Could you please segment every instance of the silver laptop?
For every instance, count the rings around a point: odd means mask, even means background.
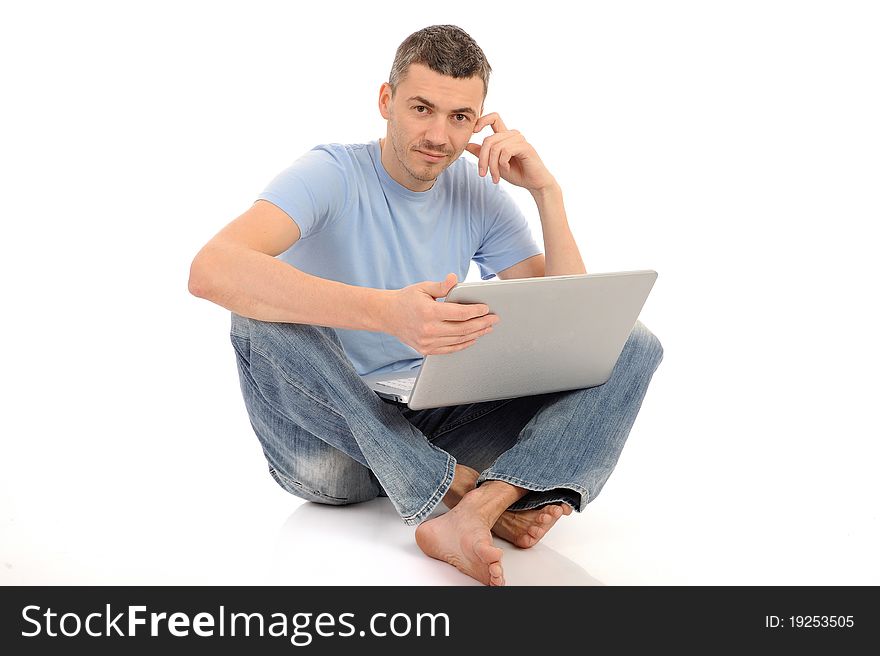
[[[408,371],[361,376],[378,395],[407,405],[414,410],[517,397],[596,386],[608,380],[657,277],[656,270],[635,271],[469,282],[459,283],[449,293],[443,302],[486,304],[500,319],[493,331],[479,338],[472,346],[456,352],[426,356],[419,367]]]

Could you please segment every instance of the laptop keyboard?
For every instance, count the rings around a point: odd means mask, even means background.
[[[400,378],[388,380],[384,380],[381,384],[390,387],[403,390],[410,390],[414,385],[416,377],[410,377],[406,378]]]

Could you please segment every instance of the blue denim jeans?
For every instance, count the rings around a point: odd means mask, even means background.
[[[608,382],[596,387],[547,394],[413,411],[403,404],[381,398],[360,379],[333,329],[313,325],[263,322],[232,314],[231,338],[236,354],[242,392],[252,427],[261,444],[273,478],[284,490],[310,501],[331,504],[355,503],[387,495],[404,521],[413,526],[429,516],[449,489],[457,461],[481,472],[478,481],[502,480],[530,491],[509,509],[523,510],[563,501],[579,512],[598,495],[615,466],[642,403],[650,381],[664,354],[660,342],[640,321],[635,324]]]

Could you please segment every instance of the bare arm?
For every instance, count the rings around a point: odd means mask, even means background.
[[[569,227],[563,201],[561,189],[536,152],[519,131],[507,129],[499,114],[495,112],[480,117],[474,125],[474,133],[479,133],[485,126],[491,126],[493,134],[486,138],[481,145],[470,143],[465,149],[478,158],[478,170],[481,177],[490,174],[495,184],[502,178],[511,184],[525,188],[531,193],[538,207],[544,239],[545,257],[536,256],[498,273],[500,278],[585,274],[586,270],[577,245]]]
[[[190,269],[189,290],[193,295],[209,300],[239,315],[264,321],[311,324],[338,328],[383,331],[382,305],[390,291],[349,285],[311,275],[275,258],[300,239],[300,230],[294,220],[272,203],[260,200],[211,239],[194,258]]]
[[[488,314],[488,306],[481,304],[436,303],[435,299],[444,297],[457,281],[455,274],[449,274],[443,282],[423,281],[398,290],[385,290],[347,285],[307,274],[274,257],[286,250],[300,238],[300,230],[294,220],[276,206],[266,201],[257,201],[249,210],[228,225],[202,248],[191,264],[189,289],[192,294],[211,301],[240,315],[263,321],[310,324],[337,328],[383,332],[393,335],[422,354],[454,352],[469,347],[480,337],[488,333],[499,318]]]
[[[544,275],[548,276],[578,274],[585,274],[586,270],[577,245],[569,226],[563,202],[562,190],[555,184],[545,190],[532,191],[532,195],[538,207],[542,228],[546,258]]]

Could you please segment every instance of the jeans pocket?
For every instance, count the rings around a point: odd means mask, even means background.
[[[250,339],[231,332],[230,337],[234,349],[236,353],[241,359],[245,365],[249,365],[250,361]]]

